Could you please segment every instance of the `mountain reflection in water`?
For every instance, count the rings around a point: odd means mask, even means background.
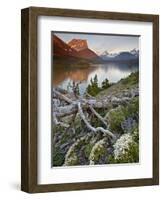
[[[83,64],[84,63],[79,64],[67,63],[69,64],[63,63],[59,63],[59,64],[54,62],[53,69],[53,86],[56,87],[60,87],[64,89],[67,89],[68,84],[72,84],[73,81],[78,82],[80,82],[79,89],[82,95],[85,91],[92,77],[93,79],[96,74],[97,74],[99,87],[101,84],[106,78],[112,83],[116,83],[121,79],[126,77],[131,73],[137,71],[138,71],[138,64],[111,63],[97,64],[89,64],[91,63]]]

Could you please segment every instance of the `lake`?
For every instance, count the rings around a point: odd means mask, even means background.
[[[73,64],[75,63],[67,64],[60,64],[54,63],[53,70],[53,86],[55,87],[59,87],[67,90],[71,90],[70,89],[67,85],[72,85],[72,81],[80,83],[79,86],[80,94],[83,95],[87,87],[92,77],[93,79],[96,74],[98,78],[98,83],[101,87],[101,83],[107,78],[108,79],[110,83],[115,83],[119,81],[121,79],[126,77],[132,73],[133,72],[138,71],[139,67],[138,68],[138,64],[111,63],[97,64],[89,64],[91,63],[85,64]]]

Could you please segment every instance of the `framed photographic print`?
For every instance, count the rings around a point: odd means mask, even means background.
[[[48,8],[31,7],[22,10],[21,15],[22,36],[21,40],[22,44],[22,87],[21,91],[22,95],[21,158],[21,190],[30,193],[104,188],[138,186],[159,185],[159,15],[104,12]]]

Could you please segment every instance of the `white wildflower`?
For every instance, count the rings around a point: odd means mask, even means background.
[[[133,143],[133,139],[131,135],[132,134],[127,133],[129,134],[125,134],[120,137],[113,146],[114,146],[114,155],[115,159],[120,159],[122,155],[124,155],[127,150],[129,149],[130,145],[131,144]]]
[[[79,145],[84,142],[89,136],[90,138],[90,134],[86,134],[88,135],[82,137],[78,139],[77,140],[73,145],[72,143],[72,145],[67,152],[65,156],[65,160],[64,164],[65,166],[72,165],[70,164],[78,160],[77,156],[75,152],[75,149],[79,147],[77,146],[81,146]]]
[[[96,156],[97,152],[99,152],[103,150],[104,148],[104,146],[106,142],[106,138],[103,139],[99,141],[94,145],[92,149],[89,157],[90,163],[90,165],[94,165],[96,160]]]

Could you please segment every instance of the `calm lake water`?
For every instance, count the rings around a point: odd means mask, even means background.
[[[67,90],[71,90],[70,89],[67,85],[72,85],[73,80],[74,81],[79,83],[80,81],[79,88],[80,92],[82,95],[85,91],[90,81],[92,77],[93,79],[96,74],[98,78],[98,83],[101,87],[101,83],[107,78],[111,83],[115,83],[119,81],[121,79],[126,77],[132,73],[133,72],[138,71],[138,64],[129,64],[115,63],[95,64],[91,64],[77,65],[73,64],[69,65],[63,64],[57,65],[59,64],[54,63],[53,70],[53,86],[56,87],[60,87]]]

